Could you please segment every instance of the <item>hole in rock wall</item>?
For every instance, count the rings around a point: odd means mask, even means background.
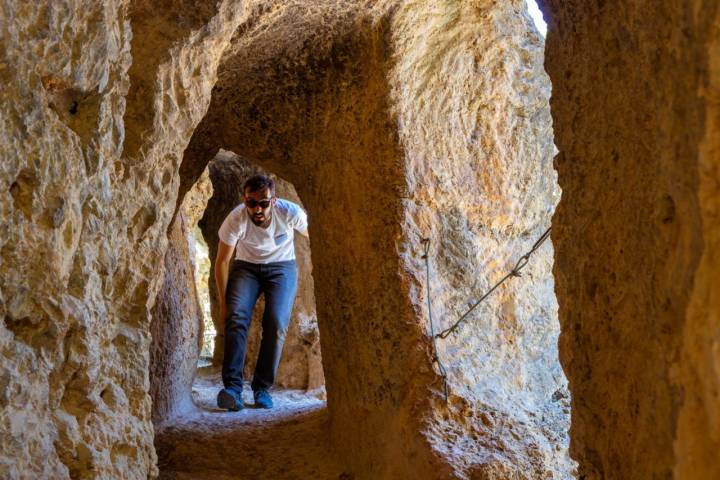
[[[224,325],[220,319],[213,271],[218,242],[218,230],[226,216],[241,203],[243,182],[251,175],[264,172],[247,160],[227,151],[221,151],[209,164],[205,172],[185,196],[169,232],[169,245],[165,260],[165,280],[153,310],[153,348],[151,354],[151,394],[153,398],[153,415],[156,425],[188,421],[205,412],[224,413],[216,406],[216,396],[222,386],[221,371],[224,347]],[[294,238],[298,276],[298,289],[279,367],[273,389],[276,402],[291,410],[296,407],[302,410],[323,408],[325,404],[324,377],[322,366],[313,285],[309,240],[297,233]],[[262,294],[256,304],[248,336],[244,373],[246,383],[245,402],[251,407],[254,402],[249,384],[252,378],[261,341],[264,300]],[[302,205],[292,184],[270,174],[276,183],[276,196]],[[224,422],[222,414],[217,420]]]
[[[206,374],[217,376],[218,368],[222,365],[225,337],[224,326],[219,319],[215,281],[213,275],[218,242],[218,230],[226,216],[242,202],[241,187],[247,178],[257,173],[267,174],[276,182],[276,197],[303,205],[293,185],[279,177],[264,171],[249,161],[228,151],[221,150],[208,167],[213,194],[195,232],[202,237],[196,249],[198,257],[196,263],[199,267],[198,294],[204,316],[205,332],[202,339],[201,355],[199,364],[201,377]],[[275,383],[278,388],[313,391],[317,396],[324,397],[324,379],[322,370],[318,327],[314,295],[309,240],[296,232],[294,238],[298,276],[298,289]],[[262,336],[262,317],[265,307],[264,295],[260,295],[255,307],[248,337],[244,373],[244,379],[252,379]]]
[[[543,37],[545,37],[547,33],[547,25],[544,19],[544,17],[536,1],[534,0],[526,0],[526,5],[529,13],[536,27]]]

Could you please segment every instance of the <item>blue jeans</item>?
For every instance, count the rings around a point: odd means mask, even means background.
[[[291,315],[297,289],[297,268],[294,260],[264,264],[257,264],[235,260],[230,269],[226,291],[226,302],[228,314],[225,323],[224,359],[222,373],[224,387],[238,393],[242,393],[247,336],[252,317],[253,309],[261,292],[265,295],[265,308],[262,321],[262,338],[252,384],[253,391],[267,389],[274,383]]]

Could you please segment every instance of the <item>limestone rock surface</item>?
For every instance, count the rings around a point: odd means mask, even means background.
[[[139,4],[122,1],[7,1],[0,6],[0,76],[3,86],[0,92],[0,346],[0,477],[11,479],[115,478],[144,479],[157,475],[148,391],[149,311],[161,282],[167,229],[176,206],[179,161],[193,129],[204,114],[220,56],[244,13],[238,2],[224,1],[209,5],[207,22],[183,22],[182,1],[148,6],[145,31],[134,21],[130,10]],[[143,57],[136,47],[141,40],[146,48],[159,50],[160,58],[132,75],[129,70]],[[176,29],[156,29],[152,19],[160,12],[174,11]],[[142,123],[124,114],[142,109],[150,120]],[[128,98],[129,90],[141,88],[143,99]],[[141,132],[135,150],[125,141]]]
[[[692,479],[720,477],[719,370],[718,240],[719,158],[718,95],[720,91],[718,55],[720,8],[716,2],[660,2],[632,1],[619,4],[589,4],[544,0],[551,24],[547,38],[546,65],[553,82],[552,108],[559,154],[556,161],[563,197],[553,221],[556,252],[555,272],[561,324],[560,351],[572,395],[571,455],[579,462],[578,476],[589,479],[663,478]]]
[[[183,279],[182,222],[171,224],[191,188],[222,147],[293,183],[311,217],[314,279],[328,410],[311,416],[309,428],[288,428],[304,439],[321,435],[330,461],[316,469],[343,479],[380,478],[570,478],[574,467],[566,454],[569,392],[557,358],[557,341],[572,398],[571,452],[581,479],[669,478],[690,479],[720,478],[720,314],[719,277],[720,5],[712,0],[597,2],[540,0],[549,22],[545,64],[553,83],[553,94],[542,67],[542,41],[532,28],[523,0],[443,2],[402,1],[140,0],[7,0],[0,4],[0,431],[0,479],[151,478],[157,476],[150,391],[150,351],[162,369],[178,350],[151,347],[152,311],[158,291]],[[438,357],[446,369],[450,395],[446,404],[431,334],[455,321],[473,299],[506,272],[547,226],[557,204],[552,237],[531,259],[523,274],[498,290],[455,335],[438,342]],[[165,291],[157,308],[186,315],[176,292]],[[160,418],[172,411],[175,399],[156,397]],[[430,296],[427,292],[423,239],[429,238]],[[167,378],[189,378],[185,358]],[[554,174],[549,98],[558,148]],[[188,388],[177,385],[172,398],[182,398]],[[192,326],[182,344],[194,345]]]
[[[324,401],[302,390],[280,389],[273,393],[274,408],[270,410],[252,408],[253,398],[250,388],[243,391],[244,402],[249,406],[239,413],[217,409],[216,396],[222,385],[220,371],[202,367],[198,372],[193,387],[194,408],[170,422],[165,423],[156,429],[156,448],[159,456],[160,480],[232,480],[240,477],[250,479],[301,479],[334,480],[347,476],[342,466],[332,454],[330,439],[327,435],[329,417]]]
[[[693,280],[694,284],[688,307],[683,334],[683,343],[678,370],[670,370],[674,381],[679,382],[685,395],[685,400],[679,412],[674,447],[676,461],[673,472],[677,479],[711,478],[720,477],[720,458],[717,454],[720,449],[720,335],[720,276],[720,182],[720,88],[720,9],[716,5],[714,10],[699,9],[701,15],[708,15],[699,24],[707,49],[699,58],[703,59],[704,77],[698,92],[704,107],[704,128],[699,146],[697,170],[699,178],[698,197],[702,226],[703,253]],[[714,14],[715,21],[710,25]]]
[[[152,318],[150,328],[152,339],[150,354],[150,395],[152,399],[152,419],[155,424],[171,419],[189,409],[191,400],[190,392],[195,374],[203,336],[204,319],[197,288],[193,230],[213,190],[207,170],[184,199],[170,227],[167,249],[165,253],[163,282],[151,312]]]
[[[408,279],[409,296],[428,336],[450,326],[485,292],[509,271],[549,226],[560,192],[552,162],[555,153],[549,104],[551,84],[543,69],[543,40],[529,21],[522,2],[509,2],[486,10],[471,2],[432,6],[423,2],[405,2],[395,15],[396,63],[389,75],[405,165],[404,177],[407,194],[403,200],[403,228],[406,239],[399,250]],[[559,327],[552,272],[553,248],[549,240],[534,254],[520,278],[511,278],[480,306],[454,334],[436,340],[438,356],[447,372],[451,396],[447,406],[440,394],[433,397],[428,439],[436,452],[448,460],[457,475],[484,478],[569,478],[574,468],[565,450],[568,441],[569,393],[558,359],[557,342]],[[429,239],[429,281],[422,258],[424,238]],[[427,282],[435,322],[431,327],[427,312]],[[435,392],[443,391],[441,381],[431,385]]]

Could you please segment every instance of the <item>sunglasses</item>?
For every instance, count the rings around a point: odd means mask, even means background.
[[[244,201],[245,205],[249,208],[255,208],[259,206],[264,209],[269,207],[271,203],[272,198],[268,199],[264,199],[259,201],[254,200],[256,199],[249,198]]]

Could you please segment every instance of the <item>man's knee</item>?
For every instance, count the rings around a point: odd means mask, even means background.
[[[230,331],[247,330],[251,319],[251,312],[241,309],[235,311],[231,310],[225,320],[225,331]]]
[[[289,318],[279,317],[275,315],[270,315],[270,321],[266,328],[272,329],[271,330],[270,334],[275,336],[279,340],[285,340],[289,326]]]
[[[284,325],[280,325],[277,329],[277,336],[278,340],[284,341],[286,337],[288,329],[288,325],[286,322]]]

